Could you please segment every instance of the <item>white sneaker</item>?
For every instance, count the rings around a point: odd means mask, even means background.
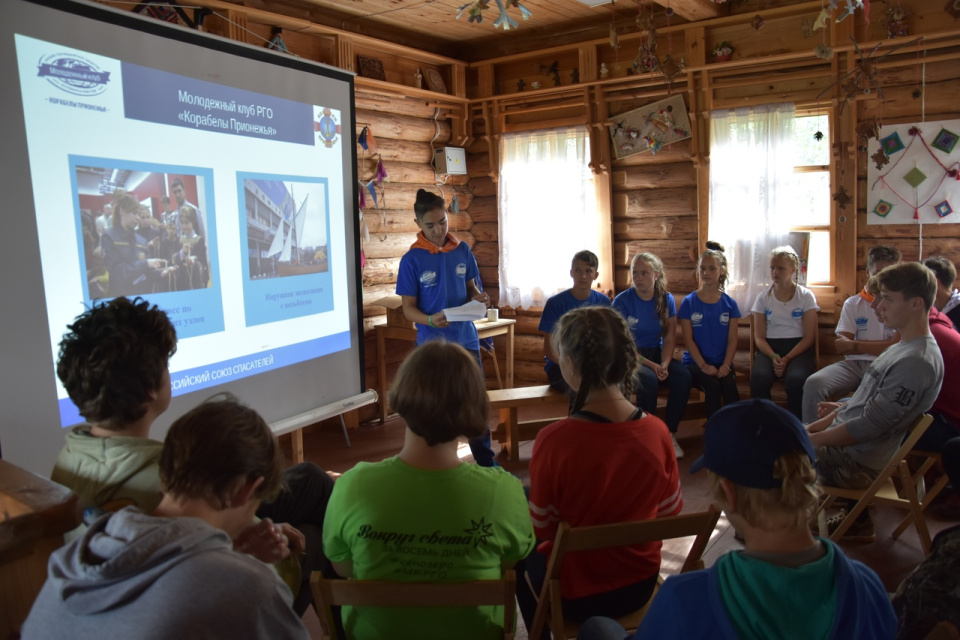
[[[684,451],[678,442],[676,438],[675,434],[671,433],[671,440],[674,448],[675,454],[677,459],[681,459],[685,456]]]

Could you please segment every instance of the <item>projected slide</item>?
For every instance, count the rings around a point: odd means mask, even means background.
[[[52,353],[70,321],[96,300],[139,295],[163,308],[174,322],[181,342],[170,366],[174,396],[349,349],[351,345],[347,261],[353,259],[346,237],[345,173],[340,111],[323,105],[306,104],[133,64],[17,34],[15,39],[25,119]],[[62,426],[82,421],[58,382]]]

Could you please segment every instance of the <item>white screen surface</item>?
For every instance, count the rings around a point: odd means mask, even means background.
[[[17,0],[0,8],[0,43],[8,91],[3,100],[3,191],[14,205],[6,214],[14,248],[2,254],[5,271],[25,276],[0,286],[17,304],[4,311],[2,352],[5,365],[2,401],[16,418],[2,423],[0,441],[5,459],[45,474],[62,441],[61,428],[82,420],[54,374],[57,345],[69,322],[96,299],[140,295],[167,311],[178,331],[178,350],[170,363],[174,403],[152,435],[160,438],[171,420],[216,391],[228,388],[272,422],[347,399],[363,391],[357,275],[352,75],[98,7],[60,3],[66,11]],[[104,211],[120,188],[146,206],[150,217],[135,229],[117,228]],[[104,235],[118,231],[132,242],[104,242]],[[192,209],[190,225],[180,224],[184,204]],[[173,211],[164,211],[162,196],[170,198]]]

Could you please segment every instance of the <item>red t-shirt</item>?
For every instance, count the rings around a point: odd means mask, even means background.
[[[945,315],[939,312],[935,307],[931,307],[929,318],[930,330],[940,349],[943,361],[944,374],[940,392],[932,407],[933,411],[938,412],[947,418],[953,426],[960,430],[960,396],[957,392],[960,387],[960,334],[954,329],[952,321]]]
[[[537,538],[553,541],[560,520],[575,527],[643,520],[679,514],[683,505],[677,463],[668,429],[658,417],[648,415],[638,420],[618,423],[601,423],[569,418],[550,425],[537,435],[530,464],[530,509]],[[659,572],[661,542],[631,547],[573,553],[566,555],[561,574],[561,591],[564,599],[580,598],[626,586],[650,577]]]

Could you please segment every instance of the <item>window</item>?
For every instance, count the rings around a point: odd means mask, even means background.
[[[543,306],[548,297],[559,291],[570,287],[570,261],[576,252],[586,248],[598,254],[599,224],[596,187],[593,174],[589,166],[589,135],[586,126],[503,134],[501,145],[499,180],[500,304],[526,308]]]
[[[830,160],[830,142],[829,118],[825,115],[802,115],[797,116],[794,126],[794,156],[793,179],[790,185],[791,195],[789,202],[791,206],[790,231],[805,233],[809,239],[807,254],[807,284],[824,284],[832,281]],[[814,135],[818,132],[823,135],[819,141]]]

